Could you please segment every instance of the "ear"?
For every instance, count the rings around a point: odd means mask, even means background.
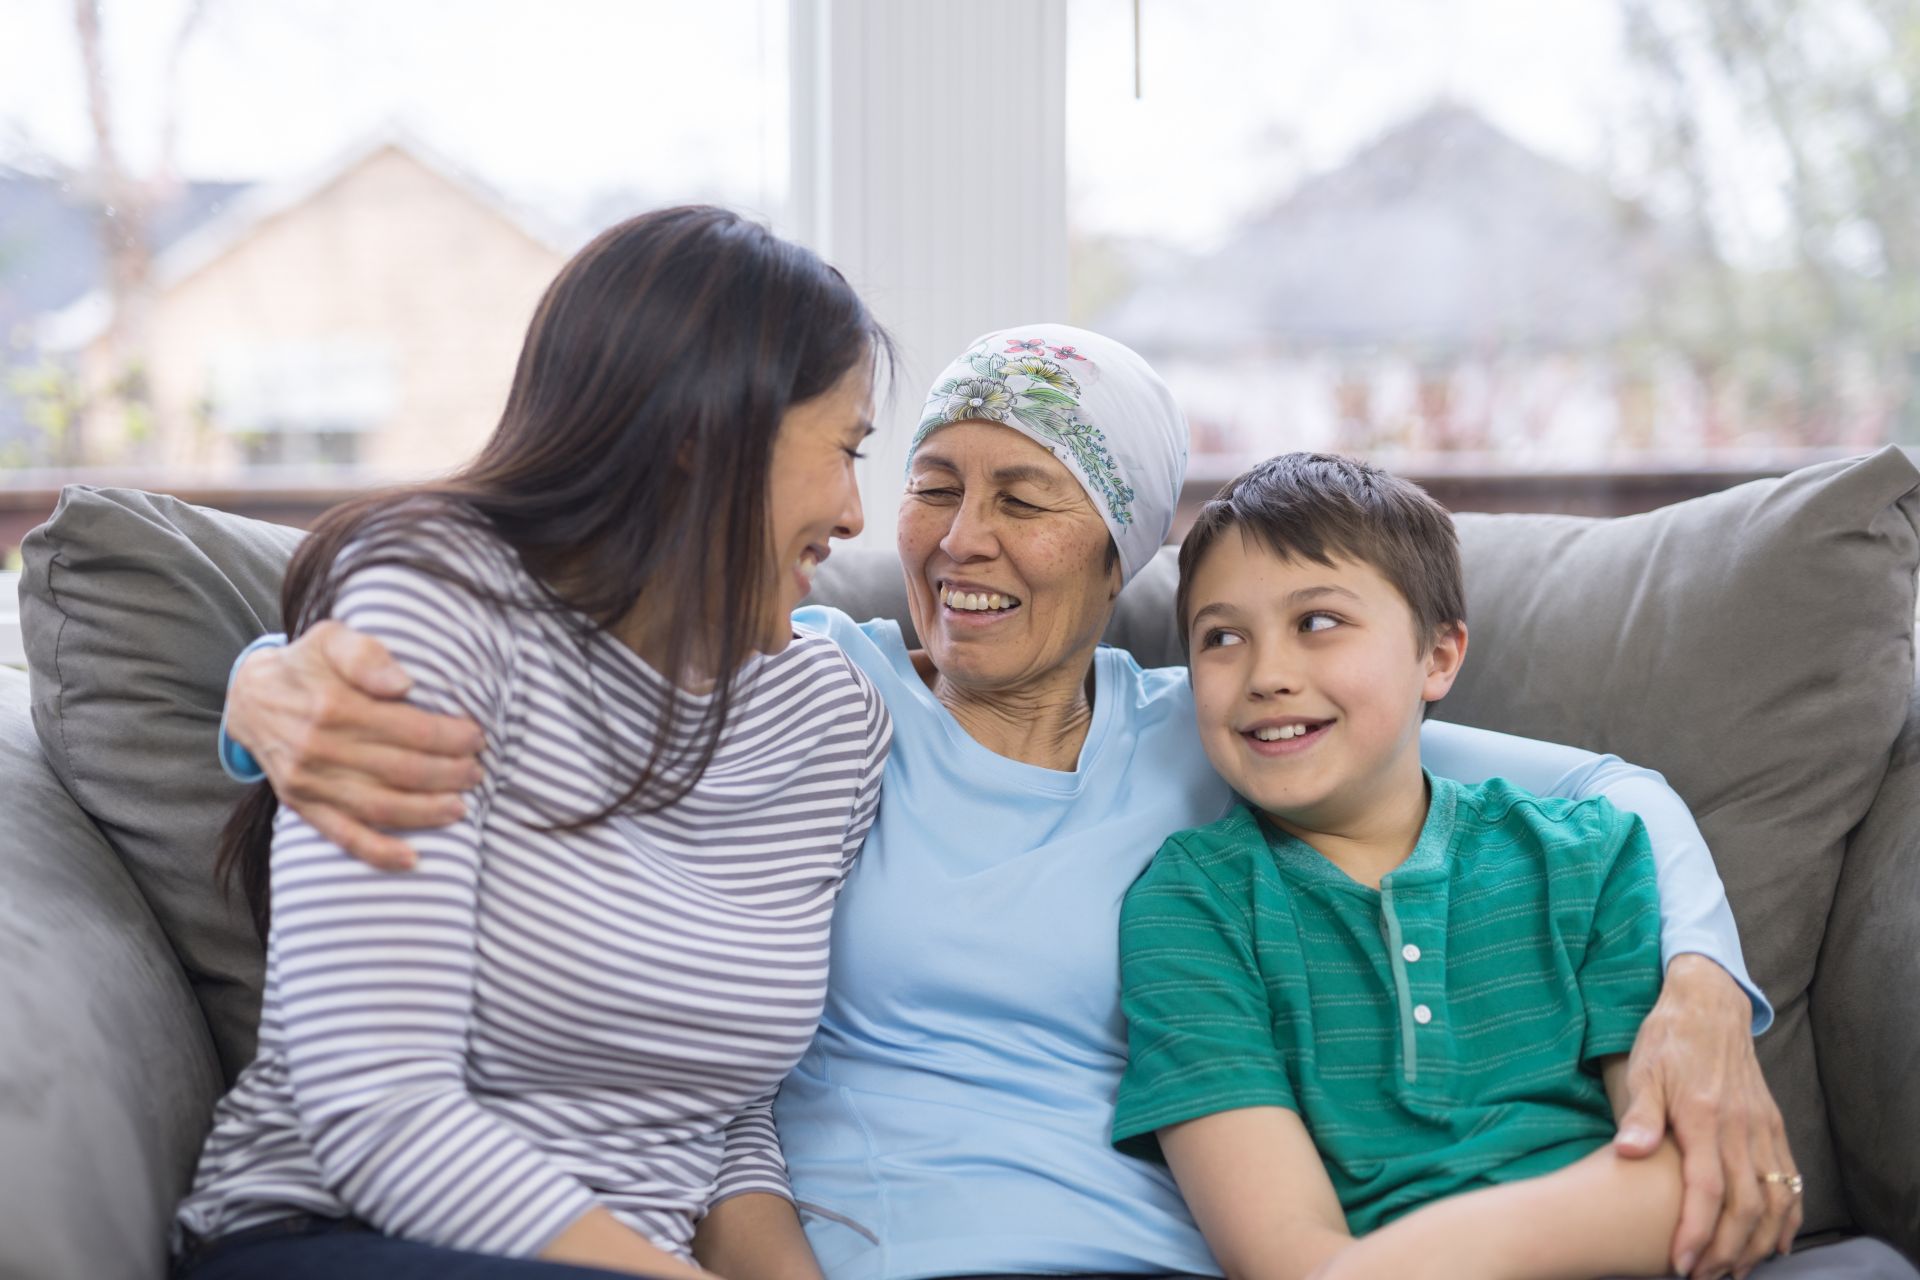
[[[1427,669],[1422,691],[1422,700],[1429,703],[1441,700],[1450,691],[1462,666],[1468,645],[1468,628],[1463,620],[1443,625],[1423,654]]]

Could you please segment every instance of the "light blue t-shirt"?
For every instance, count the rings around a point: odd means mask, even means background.
[[[898,625],[810,607],[795,619],[836,639],[879,687],[896,730],[878,817],[835,911],[828,997],[820,1032],[781,1090],[775,1112],[797,1205],[828,1280],[889,1280],[973,1274],[1059,1272],[1221,1274],[1164,1166],[1119,1154],[1106,1140],[1127,1055],[1118,966],[1118,915],[1124,893],[1168,834],[1215,821],[1232,798],[1199,747],[1185,669],[1143,670],[1122,650],[1096,652],[1093,721],[1072,774],[1014,762],[981,747],[935,699],[914,669]],[[1718,961],[1750,990],[1759,1029],[1771,1015],[1746,974],[1725,894],[1689,813],[1657,776],[1587,752],[1431,722],[1422,729],[1422,761],[1437,774],[1472,783],[1497,774],[1541,795],[1605,796],[1645,821],[1659,862],[1664,956],[1697,951]]]

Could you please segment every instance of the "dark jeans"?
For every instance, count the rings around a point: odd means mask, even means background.
[[[627,1273],[466,1252],[386,1237],[364,1223],[299,1215],[208,1241],[189,1253],[175,1272],[175,1280],[441,1280],[613,1280]],[[1919,1272],[1879,1241],[1856,1239],[1760,1264],[1752,1275],[1782,1280],[1913,1280]],[[1196,1277],[1111,1277],[1115,1280],[1203,1280]],[[1110,1278],[1075,1277],[1070,1280],[1106,1280]],[[1003,1280],[1037,1280],[1023,1275]]]
[[[207,1241],[190,1251],[173,1273],[176,1280],[485,1280],[590,1280],[594,1278],[633,1280],[629,1274],[550,1262],[473,1253],[388,1237],[362,1222],[298,1215]]]

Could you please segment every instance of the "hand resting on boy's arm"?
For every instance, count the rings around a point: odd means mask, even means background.
[[[1159,1130],[1160,1148],[1228,1280],[1391,1280],[1468,1276],[1481,1280],[1589,1280],[1598,1275],[1658,1275],[1667,1273],[1667,1248],[1680,1210],[1680,1156],[1668,1140],[1648,1159],[1624,1160],[1608,1147],[1551,1174],[1441,1199],[1356,1240],[1350,1235],[1338,1200],[1313,1142],[1296,1112],[1275,1105],[1222,1112]],[[1616,1059],[1606,1067],[1610,1093],[1627,1068]]]
[[[1642,1025],[1629,1058],[1615,1106],[1622,1113],[1614,1150],[1633,1159],[1658,1150],[1669,1126],[1683,1156],[1685,1195],[1672,1255],[1676,1271],[1694,1276],[1742,1275],[1777,1249],[1786,1253],[1802,1223],[1803,1201],[1779,1184],[1762,1184],[1761,1173],[1795,1169],[1782,1117],[1762,1075],[1747,1026],[1751,1006],[1746,995],[1719,965],[1701,955],[1677,955],[1667,970],[1658,1001]]]

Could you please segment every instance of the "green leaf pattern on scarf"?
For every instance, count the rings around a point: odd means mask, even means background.
[[[984,342],[963,358],[973,375],[943,379],[930,393],[908,456],[938,427],[959,421],[982,420],[1021,425],[1066,453],[1088,482],[1099,490],[1116,524],[1131,525],[1134,490],[1123,481],[1102,433],[1079,414],[1080,383],[1063,363],[1034,354],[1008,356],[990,351]]]

